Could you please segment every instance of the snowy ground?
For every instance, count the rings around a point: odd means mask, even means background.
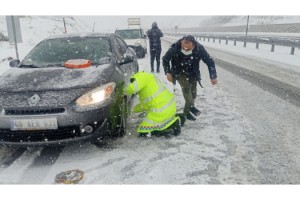
[[[88,143],[80,146],[76,144],[57,149],[40,147],[24,149],[0,147],[0,184],[53,184],[55,176],[62,171],[73,169],[82,169],[85,173],[84,179],[78,184],[204,184],[300,184],[300,162],[299,107],[284,100],[253,83],[240,78],[217,66],[219,84],[211,86],[206,66],[202,63],[201,69],[204,89],[198,87],[198,93],[196,105],[202,112],[195,122],[188,121],[182,129],[182,134],[176,137],[168,138],[138,138],[135,130],[139,120],[136,114],[132,115],[129,120],[128,134],[124,137],[108,141],[107,145],[100,148]],[[244,66],[242,56],[250,57],[253,62],[254,54],[246,55],[244,51],[226,47],[231,55],[230,61]],[[253,70],[260,70],[256,66],[262,66],[262,70],[269,69],[270,62],[276,62],[278,66],[285,66],[275,60],[266,63],[257,58]],[[179,87],[177,84],[175,94],[178,110],[183,109],[184,101]],[[141,70],[150,71],[149,53],[145,58],[139,60]],[[208,48],[212,56],[226,58],[223,46],[220,50]],[[156,74],[167,86],[173,92],[173,86],[166,79],[164,73]],[[0,73],[6,70],[7,62],[0,63]],[[164,41],[162,56],[171,44]],[[295,55],[296,61],[288,64],[299,66],[299,56]],[[259,51],[265,57],[270,54],[266,51]],[[282,67],[282,72],[292,70]],[[15,157],[19,155],[17,160],[10,160],[11,157]],[[6,50],[14,52],[10,46]],[[25,55],[25,49],[20,55]],[[232,54],[239,53],[238,57]],[[293,74],[298,74],[297,69]],[[248,67],[254,64],[250,62]]]

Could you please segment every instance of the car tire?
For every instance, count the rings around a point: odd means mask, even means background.
[[[145,58],[145,54],[146,54],[145,50],[143,50],[143,53],[141,58]]]
[[[121,137],[125,135],[126,134],[126,130],[127,118],[129,113],[129,109],[131,104],[131,97],[129,100],[127,96],[119,96],[117,94],[115,98],[120,98],[120,100],[116,102],[114,113],[114,116],[108,119],[107,125],[106,130],[107,128],[107,133],[100,136],[101,137],[93,138],[91,141],[91,143],[99,147],[104,145],[105,141],[116,137]],[[121,95],[121,93],[118,94]]]
[[[108,128],[109,134],[113,137],[121,137],[125,135],[126,133],[126,127],[128,114],[129,104],[127,96],[125,96],[122,98],[122,102],[118,105],[118,117],[117,115],[115,119],[117,124],[114,128],[109,121],[108,125],[109,126]]]
[[[145,56],[145,51],[142,47],[138,47],[140,48],[137,48],[136,53],[138,58],[144,58]]]

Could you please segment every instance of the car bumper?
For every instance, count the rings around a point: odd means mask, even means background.
[[[0,116],[0,144],[4,145],[23,146],[33,146],[62,145],[71,143],[76,142],[89,140],[106,135],[107,135],[108,131],[108,121],[110,105],[93,110],[77,112],[71,109],[59,114],[55,114],[47,115],[47,117],[56,118],[58,124],[58,128],[54,130],[20,130],[14,131],[10,129],[10,120],[13,119],[44,118],[46,115],[39,115],[5,116]],[[87,125],[93,128],[92,132],[83,131]]]

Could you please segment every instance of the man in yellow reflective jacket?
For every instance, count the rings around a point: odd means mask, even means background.
[[[144,72],[138,72],[131,77],[130,82],[125,89],[125,94],[128,95],[134,94],[138,94],[140,102],[134,107],[134,112],[146,112],[147,114],[144,120],[140,124],[137,130],[141,135],[145,135],[149,133],[152,135],[156,135],[158,136],[172,133],[176,135],[180,134],[181,130],[180,123],[180,118],[176,116],[176,102],[174,96],[158,78],[152,74]]]

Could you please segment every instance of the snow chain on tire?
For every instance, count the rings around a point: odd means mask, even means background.
[[[124,96],[123,99],[122,108],[121,108],[123,112],[122,111],[121,120],[121,125],[122,123],[124,130],[122,131],[124,131],[123,135],[126,135],[127,131],[126,128],[127,130],[126,121],[127,114],[126,105],[126,101]]]

